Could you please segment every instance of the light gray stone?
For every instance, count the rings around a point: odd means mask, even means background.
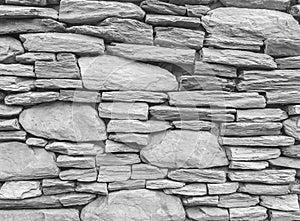
[[[257,196],[252,196],[247,194],[239,193],[232,193],[234,194],[225,195],[221,195],[219,199],[218,207],[229,208],[234,208],[245,207],[254,206],[259,203],[259,197]]]
[[[274,166],[283,167],[289,168],[300,169],[300,159],[296,158],[292,158],[283,156],[280,157],[275,159],[269,160],[270,164]]]
[[[168,176],[171,179],[176,181],[189,182],[212,183],[224,183],[226,180],[226,175],[224,171],[222,171],[206,169],[179,169],[180,170],[169,171]]]
[[[54,53],[38,52],[29,52],[19,55],[16,56],[16,60],[20,63],[25,64],[33,64],[37,61],[41,60],[42,61],[55,61],[56,59],[56,57]]]
[[[99,55],[104,54],[104,44],[103,39],[98,38],[90,36],[83,35],[70,33],[32,33],[34,34],[28,33],[30,34],[21,34],[20,37],[26,50],[30,51],[41,52],[67,52],[76,53],[82,55]]]
[[[168,92],[170,105],[179,106],[189,106],[196,107],[194,106],[209,107],[219,107],[238,108],[242,109],[251,108],[263,108],[266,106],[264,97],[254,92],[250,93],[238,93],[234,92],[216,91],[183,91],[179,92]]]
[[[200,75],[221,77],[228,78],[236,78],[237,76],[237,70],[235,67],[218,64],[207,63],[205,62],[200,61],[196,61],[193,75]]]
[[[26,139],[26,132],[22,131],[0,131],[0,141],[25,141]]]
[[[281,148],[282,154],[283,155],[289,157],[291,157],[300,158],[300,145],[292,145],[288,147]]]
[[[165,69],[152,65],[133,61],[128,59],[120,58],[115,56],[103,55],[104,56],[92,57],[83,57],[78,60],[81,71],[83,83],[86,89],[101,90],[131,90],[168,91],[177,90],[178,86],[175,76]],[[148,47],[144,46],[130,45],[131,50],[135,47]],[[166,49],[169,50],[176,50],[174,49]]]
[[[66,207],[71,206],[76,206],[85,205],[91,202],[97,196],[93,194],[83,193],[69,193],[71,194],[67,194],[59,198],[59,200],[62,205]]]
[[[0,181],[15,180],[23,180],[38,179],[58,176],[59,170],[55,163],[55,156],[40,148],[29,148],[26,144],[18,142],[2,142],[0,145],[1,146],[0,151],[1,152],[0,157]]]
[[[59,95],[59,100],[62,101],[67,101],[83,103],[99,103],[101,100],[101,94],[97,92],[92,91],[74,90],[60,90]]]
[[[243,161],[255,161],[273,159],[279,157],[281,152],[279,148],[264,148],[250,147],[252,148],[246,147],[226,147],[226,151],[227,155],[230,160]]]
[[[125,190],[111,193],[105,197],[100,197],[96,200],[84,208],[83,209],[81,215],[81,219],[84,221],[91,221],[89,220],[99,221],[105,219],[117,220],[120,219],[120,215],[124,220],[131,220],[142,221],[146,219],[160,221],[170,221],[174,220],[179,221],[185,221],[185,213],[182,205],[180,201],[177,197],[167,195],[163,193],[147,190]],[[130,205],[127,203],[130,202]]]
[[[242,68],[263,69],[273,69],[277,68],[277,65],[271,56],[264,54],[251,52],[247,51],[237,50],[228,50],[230,49],[223,50],[207,48],[203,48],[202,51],[203,54],[202,61],[210,63],[215,63],[234,66],[238,68]]]
[[[288,118],[288,116],[286,112],[279,108],[266,108],[264,109],[257,109],[241,110],[237,110],[237,121],[246,122],[265,122],[280,121],[284,120]]]
[[[194,183],[192,184],[188,184],[183,187],[179,188],[171,189],[164,189],[164,192],[167,194],[172,194],[186,196],[202,196],[207,194],[207,188],[205,184],[200,184]]]
[[[59,20],[66,23],[75,24],[91,24],[96,23],[105,19],[109,17],[130,18],[140,20],[142,20],[145,14],[145,13],[141,8],[136,5],[132,3],[117,2],[103,1],[100,2],[96,1],[87,1],[83,2],[75,0],[62,0],[60,3]]]
[[[0,5],[0,19],[6,19],[11,18],[16,19],[35,18],[51,18],[57,20],[58,16],[58,12],[55,9],[49,8],[25,6],[5,5]]]
[[[150,140],[149,134],[130,133],[129,133],[117,133],[113,134],[110,134],[108,138],[111,140],[118,142],[136,145],[145,146],[149,143],[149,138]]]
[[[300,69],[300,56],[295,56],[293,57],[279,58],[275,59],[276,62],[279,69]]]
[[[112,153],[125,152],[129,152],[138,153],[142,147],[142,146],[130,144],[119,143],[114,141],[108,140],[106,140],[105,148],[105,152]]]
[[[260,204],[265,207],[271,209],[279,210],[284,211],[298,211],[299,209],[298,198],[296,194],[288,194],[290,195],[274,196],[260,196],[261,201]]]
[[[186,185],[184,184],[186,183],[174,181],[167,179],[156,179],[154,180],[147,180],[146,183],[146,188],[149,189],[157,190],[158,189],[173,189],[180,188]]]
[[[294,181],[295,179],[296,171],[291,169],[279,170],[274,170],[266,169],[268,170],[254,171],[230,171],[228,174],[229,179],[233,181],[243,182],[271,184],[287,184]]]
[[[5,0],[6,5],[7,4],[16,5],[20,5],[35,6],[45,6],[47,5],[47,1],[45,0],[32,0],[34,1],[30,0]]]
[[[0,131],[10,131],[19,130],[21,129],[17,118],[13,119],[0,119]]]
[[[24,50],[20,41],[12,37],[6,36],[1,36],[0,39],[0,63],[14,63],[16,60],[16,56],[24,53]],[[1,76],[3,73],[2,68],[0,68],[1,71]],[[0,28],[3,29],[1,28],[2,22],[1,20]],[[7,73],[9,73],[9,70],[7,70]],[[21,68],[21,67],[22,66],[18,67]],[[8,67],[10,66],[5,66]],[[1,34],[1,30],[0,32]]]
[[[289,186],[287,185],[271,185],[261,184],[243,183],[245,184],[240,184],[239,191],[240,192],[247,193],[253,195],[285,195],[289,193]]]
[[[200,19],[195,17],[176,16],[172,15],[161,15],[151,14],[147,14],[145,20],[145,22],[151,25],[156,26],[169,26],[173,27],[192,28],[199,28],[200,26]]]
[[[289,115],[300,115],[300,105],[291,105],[287,107],[287,111]]]
[[[130,178],[134,180],[141,180],[146,179],[144,180],[151,179],[159,179],[164,178],[167,176],[168,170],[166,169],[162,169],[151,165],[145,164],[134,164],[136,165],[132,165],[131,172],[131,176]]]
[[[182,200],[184,206],[189,206],[187,207],[193,206],[217,206],[218,204],[219,197],[217,196],[198,196],[194,197],[190,197],[184,198]]]
[[[211,10],[209,6],[203,5],[185,5],[185,6],[187,10],[187,15],[190,17],[198,17],[200,18],[205,15]]]
[[[127,180],[125,181],[120,181],[109,183],[108,186],[109,191],[124,190],[144,189],[145,189],[145,180]]]
[[[213,184],[207,184],[208,192],[209,195],[218,195],[229,194],[237,192],[237,191],[239,187],[239,183],[235,182],[227,182],[229,183]]]
[[[102,100],[109,101],[114,101],[133,102],[138,102],[157,103],[164,103],[168,98],[167,94],[159,92],[143,91],[113,91],[109,92],[103,92],[102,95]]]
[[[75,182],[73,181],[64,181],[57,178],[58,179],[43,179],[42,184],[43,195],[52,195],[66,193],[74,192],[75,190]]]
[[[107,184],[105,183],[99,183],[95,182],[93,183],[78,183],[76,187],[76,192],[93,193],[93,194],[102,195],[108,195]]]
[[[20,123],[26,131],[36,136],[51,139],[66,140],[82,142],[87,141],[96,141],[105,140],[106,138],[105,123],[97,116],[97,112],[89,105],[72,103],[56,102],[55,103],[43,104],[37,105],[23,111],[20,116]]]
[[[293,137],[297,140],[300,140],[300,118],[299,116],[295,116],[295,117],[290,118],[286,120],[283,122],[284,130],[286,134]]]
[[[140,7],[148,13],[160,14],[167,15],[185,15],[186,13],[186,9],[184,6],[180,6],[176,5],[161,1],[153,0],[144,0],[140,5]]]
[[[25,92],[29,91],[35,87],[34,85],[34,81],[33,79],[25,78],[10,76],[0,76],[0,89],[5,91],[20,92]]]
[[[10,117],[19,115],[23,109],[23,107],[19,106],[9,106],[4,104],[0,104],[0,117]]]
[[[76,157],[63,155],[59,155],[56,160],[56,161],[58,167],[67,168],[77,168],[84,169],[93,168],[96,166],[95,163],[95,157]]]
[[[23,199],[35,197],[42,195],[42,194],[39,181],[8,181],[3,184],[0,189],[0,199]]]
[[[299,1],[297,5],[290,6],[292,7],[289,9],[289,13],[295,17],[296,18],[300,17],[300,8]]]
[[[131,167],[126,165],[124,166],[100,166],[99,173],[97,181],[100,182],[109,182],[124,181],[129,180],[129,179],[131,175]]]
[[[270,104],[295,104],[299,103],[300,96],[300,92],[298,91],[279,91],[277,92],[266,92],[267,103]]]
[[[266,169],[269,165],[269,163],[265,161],[253,161],[255,162],[250,161],[246,162],[240,161],[231,161],[229,167],[230,169],[245,170],[259,170]]]
[[[193,220],[229,220],[229,214],[227,210],[225,209],[214,207],[193,207],[186,209],[187,217],[191,218]]]
[[[170,3],[180,5],[184,5],[188,4],[195,5],[208,5],[214,3],[214,0],[169,0]]]
[[[270,210],[270,215],[271,221],[280,221],[284,220],[288,221],[292,221],[296,219],[299,219],[300,215],[300,212],[298,211],[292,212],[280,211],[274,210]]]
[[[176,128],[184,130],[202,131],[206,131],[217,130],[217,124],[212,122],[207,121],[203,121],[199,120],[200,121],[193,120],[195,121],[173,121],[172,124]]]
[[[103,154],[97,154],[96,159],[96,165],[99,166],[114,166],[125,165],[129,165],[136,164],[141,162],[138,154],[116,154],[107,153]]]
[[[300,42],[299,35],[297,39],[283,38],[268,38],[265,42],[266,46],[265,49],[265,53],[272,56],[277,57],[300,56]],[[300,31],[298,31],[298,35],[300,32]]]
[[[291,137],[282,135],[279,135],[275,136],[267,136],[247,137],[237,137],[239,138],[233,137],[220,137],[219,141],[221,145],[236,146],[249,146],[253,147],[260,146],[269,147],[288,146],[292,145],[295,143],[295,139]]]
[[[250,221],[259,221],[264,220],[268,218],[267,209],[261,206],[252,206],[254,207],[238,208],[229,208],[230,220],[239,221],[239,220]]]
[[[36,81],[35,79],[34,85],[36,88],[49,89],[81,89],[82,87],[82,82],[81,80],[65,79],[37,79]]]
[[[221,0],[222,3],[227,7],[231,7],[248,8],[252,8],[256,9],[258,8],[265,9],[278,10],[282,11],[286,11],[290,5],[290,0],[261,0],[253,2],[254,1],[248,0]]]
[[[58,100],[59,94],[58,92],[53,92],[47,91],[49,92],[29,92],[14,94],[9,95],[5,97],[5,104],[8,105],[18,105],[25,106],[37,104],[50,102]]]
[[[41,138],[29,137],[28,139],[27,137],[26,143],[28,146],[41,147],[45,147],[47,145],[48,141],[46,140]]]
[[[0,64],[0,69],[1,73],[0,75],[3,76],[10,76],[27,77],[35,77],[35,73],[33,71],[33,66],[29,65],[17,64]],[[1,51],[1,47],[0,45],[0,49]],[[6,45],[6,46],[10,47],[7,45]]]
[[[97,171],[94,167],[94,169],[70,169],[62,171],[59,174],[59,178],[62,180],[67,181],[71,181],[75,180],[81,182],[93,182],[97,180]]]

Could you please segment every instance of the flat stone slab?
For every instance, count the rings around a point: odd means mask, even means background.
[[[290,118],[286,120],[283,122],[284,130],[286,134],[293,137],[297,140],[300,140],[300,117],[296,116],[291,118]]]
[[[279,69],[300,69],[300,56],[296,56],[292,57],[280,58],[275,59],[275,63],[276,62]]]
[[[53,92],[47,91],[49,92],[29,92],[14,94],[9,95],[5,97],[5,104],[8,105],[15,105],[26,106],[43,103],[50,102],[58,100],[59,94],[58,92]]]
[[[192,184],[188,184],[183,187],[173,189],[164,189],[164,193],[168,194],[172,194],[184,196],[202,196],[207,194],[207,189],[205,184],[199,184],[196,183]]]
[[[12,37],[6,36],[1,36],[0,39],[0,63],[14,63],[16,60],[16,56],[24,53],[24,50],[20,41]],[[1,20],[0,28],[1,28],[2,22]],[[1,30],[0,32],[1,34]]]
[[[106,153],[102,154],[98,154],[96,157],[96,165],[99,166],[114,166],[127,165],[131,165],[136,164],[141,162],[141,161],[138,154],[134,154],[130,153],[126,154],[117,154]]]
[[[29,52],[19,55],[16,56],[16,60],[20,63],[25,64],[35,64],[36,61],[55,61],[56,59],[56,57],[54,53],[42,52]]]
[[[82,82],[81,80],[67,79],[38,79],[34,81],[34,85],[36,88],[51,89],[82,89]]]
[[[35,74],[33,70],[33,66],[32,65],[14,64],[0,64],[0,76],[8,76],[25,77],[35,77]]]
[[[175,27],[192,28],[199,28],[200,26],[200,19],[195,17],[175,16],[171,15],[161,15],[151,14],[147,14],[145,20],[145,22],[151,25],[156,26],[171,26]]]
[[[230,208],[247,207],[254,206],[258,204],[259,202],[259,197],[257,196],[252,196],[247,194],[241,193],[235,193],[227,195],[222,195],[220,196],[218,206],[222,208]]]
[[[235,182],[227,182],[229,183],[213,184],[207,184],[208,194],[211,195],[219,195],[235,193],[238,189],[239,187],[239,183]]]
[[[191,218],[193,220],[209,220],[213,219],[218,220],[228,220],[229,218],[229,214],[227,210],[225,209],[220,208],[216,207],[208,207],[202,206],[204,207],[190,207],[186,209],[187,217]]]
[[[97,172],[96,168],[92,168],[94,169],[72,169],[64,170],[59,173],[59,178],[64,181],[70,181],[89,182],[93,182],[97,180]]]
[[[298,211],[299,209],[298,198],[296,194],[288,194],[290,195],[274,196],[262,196],[260,197],[261,201],[261,205],[270,209],[272,209],[284,211]]]
[[[10,5],[0,5],[0,18],[8,19],[9,18],[16,19],[16,18],[20,19],[31,18],[51,18],[56,20],[58,17],[58,12],[54,9],[50,8],[36,7],[20,6]]]
[[[265,42],[266,46],[265,49],[265,53],[272,56],[277,57],[300,56],[300,48],[299,43],[300,45],[300,40],[298,36],[298,39],[280,38],[268,38]]]
[[[276,121],[275,122],[284,120],[288,118],[288,117],[287,113],[283,110],[279,108],[267,108],[263,109],[257,109],[241,110],[237,110],[237,121],[244,122],[255,122],[259,123],[272,122]]]
[[[145,180],[129,180],[125,181],[120,181],[109,183],[108,186],[109,191],[123,190],[127,190],[144,189],[145,187]]]
[[[40,186],[40,182],[38,181],[8,181],[3,184],[0,189],[0,199],[22,199],[36,197],[42,195],[42,192]]]
[[[265,207],[259,206],[251,206],[253,207],[239,208],[229,208],[230,220],[238,221],[239,220],[252,221],[264,220],[267,218],[268,218],[267,210]]]
[[[99,173],[98,177],[97,182],[101,182],[103,183],[108,182],[112,182],[125,181],[130,179],[131,173],[131,167],[127,165],[124,165],[120,166],[100,166]]]
[[[243,184],[240,184],[239,191],[240,192],[248,193],[254,195],[285,195],[289,193],[289,186],[287,185],[274,185],[258,184],[247,183]]]
[[[281,153],[279,148],[268,148],[254,147],[248,148],[250,147],[226,147],[226,151],[227,155],[230,160],[243,161],[255,161],[273,159],[279,157]]]
[[[103,101],[107,101],[134,102],[138,102],[157,103],[163,103],[167,101],[168,97],[166,93],[157,92],[145,91],[113,91],[109,92],[103,92],[101,97]]]
[[[267,103],[270,104],[295,104],[299,103],[300,96],[300,92],[299,91],[295,91],[291,90],[293,91],[286,91],[270,92],[266,92]]]
[[[250,0],[221,0],[222,3],[227,7],[233,7],[246,8],[250,8],[259,9],[257,8],[265,9],[278,10],[282,11],[286,11],[287,9],[290,5],[290,1],[288,0],[261,0],[254,2]]]
[[[280,149],[282,150],[282,155],[289,157],[293,157],[297,158],[299,157],[300,159],[300,145],[294,145]]]
[[[209,63],[201,61],[196,61],[193,75],[199,75],[212,76],[228,78],[236,78],[237,76],[237,70],[235,67],[226,65]]]
[[[225,183],[226,179],[226,175],[224,171],[213,170],[209,169],[179,169],[177,170],[169,171],[168,175],[168,179],[169,178],[176,181],[188,182],[192,182],[211,183]]]
[[[269,160],[270,164],[274,166],[290,168],[296,169],[300,169],[300,159],[296,158],[291,158],[282,156],[280,157],[275,159]]]
[[[95,157],[78,157],[62,155],[59,155],[56,160],[57,166],[61,168],[77,168],[86,169],[93,168],[96,166],[95,161]]]
[[[209,206],[210,208],[213,207],[217,207],[219,198],[218,196],[195,196],[193,197],[189,197],[182,199],[182,201],[184,206],[192,207],[197,206]],[[219,208],[219,209],[224,210],[226,209]]]
[[[166,2],[162,2],[154,0],[145,0],[147,1],[143,1],[140,5],[141,8],[150,14],[153,13],[157,14],[172,15],[182,15],[182,16],[186,14],[186,9],[184,6],[180,6],[172,4]]]
[[[168,172],[169,171],[165,168],[161,168],[154,166],[146,164],[134,164],[136,165],[132,165],[131,171],[132,173],[130,178],[136,180],[143,180],[143,179],[147,180],[152,179],[161,179],[166,177]]]
[[[59,100],[62,101],[67,101],[83,103],[99,103],[101,100],[101,94],[97,92],[93,91],[75,90],[65,90],[61,89],[59,93]]]

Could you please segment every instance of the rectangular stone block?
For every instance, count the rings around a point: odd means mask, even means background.
[[[143,91],[113,91],[109,92],[103,92],[102,95],[102,100],[105,101],[110,101],[129,102],[138,102],[157,103],[164,103],[168,98],[167,94],[159,92]]]
[[[266,92],[267,104],[295,104],[299,103],[300,97],[300,92],[298,91],[280,91],[276,92]]]
[[[250,147],[252,148],[246,147],[226,147],[226,151],[227,155],[230,160],[243,161],[255,161],[273,159],[279,157],[281,153],[279,148],[264,148]]]
[[[192,28],[199,28],[200,26],[200,19],[195,17],[187,17],[181,16],[165,15],[147,14],[145,20],[145,22],[151,25],[156,26],[171,26],[175,27]]]
[[[138,154],[115,154],[108,153],[104,154],[98,154],[96,157],[96,165],[99,166],[113,166],[126,165],[130,165],[140,163],[140,159]]]
[[[295,56],[293,57],[279,58],[275,59],[276,62],[279,69],[300,69],[300,56]]]
[[[178,169],[180,170],[169,171],[168,176],[170,179],[178,181],[187,182],[192,182],[211,183],[224,183],[226,179],[226,175],[224,171],[213,170],[203,169]]]
[[[277,135],[279,136],[268,136],[248,137],[241,137],[237,138],[233,137],[221,137],[219,141],[222,145],[235,146],[249,146],[253,147],[258,146],[272,147],[285,146],[289,146],[294,144],[295,142],[294,138],[287,136],[281,135]]]
[[[237,76],[237,70],[235,67],[226,65],[218,64],[208,63],[201,61],[196,61],[195,64],[193,75],[201,75],[218,77],[231,78],[236,78]]]
[[[288,118],[288,116],[286,112],[279,108],[267,108],[263,109],[257,109],[241,110],[237,110],[237,121],[246,122],[260,122],[258,123],[277,121],[282,121]]]
[[[101,100],[101,94],[97,92],[92,91],[74,90],[60,90],[59,95],[59,100],[63,101],[67,101],[85,103],[99,103]]]
[[[268,38],[265,42],[266,46],[265,49],[265,53],[272,56],[276,57],[280,57],[299,56],[300,54],[300,39],[282,38]]]
[[[109,182],[124,181],[129,180],[129,179],[131,175],[131,166],[100,166],[99,173],[97,181],[100,182]]]

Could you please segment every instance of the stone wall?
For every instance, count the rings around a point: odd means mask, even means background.
[[[300,2],[288,0],[130,0],[108,1],[76,0],[0,0],[0,217],[0,221],[192,221],[233,220],[256,221],[264,220],[281,221],[300,220],[299,198],[300,190]]]

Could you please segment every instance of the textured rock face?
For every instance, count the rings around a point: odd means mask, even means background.
[[[82,212],[81,217],[83,221],[109,219],[113,221],[124,220],[131,220],[168,221],[185,221],[185,213],[183,208],[179,199],[175,197],[166,195],[162,193],[153,191],[145,190],[129,190],[127,191],[123,191],[111,193],[106,197],[100,197],[96,200],[84,208]],[[129,207],[128,202],[131,202]]]
[[[27,131],[38,136],[46,138],[62,140],[79,141],[94,141],[105,140],[106,138],[105,126],[101,119],[98,118],[97,113],[91,106],[87,105],[81,105],[66,103],[59,102],[55,103],[47,104],[42,104],[28,109],[22,112],[20,116],[20,123],[25,129]],[[57,119],[54,122],[53,119]]]
[[[57,11],[54,9],[49,8],[33,7],[20,6],[8,5],[0,5],[0,18],[16,18],[21,19],[28,18],[43,17],[48,18],[57,19],[58,15]]]
[[[262,0],[254,1],[254,2],[250,0],[221,0],[221,1],[225,6],[230,7],[252,8],[256,8],[269,9],[285,11],[290,5],[290,1],[288,0]]]
[[[14,63],[17,55],[24,53],[24,50],[20,42],[16,39],[11,37],[5,36],[1,36],[0,39],[0,63]],[[2,22],[1,23],[2,25]]]
[[[297,140],[300,140],[300,118],[298,117],[295,117],[288,119],[283,122],[285,132],[289,135],[293,137]]]

